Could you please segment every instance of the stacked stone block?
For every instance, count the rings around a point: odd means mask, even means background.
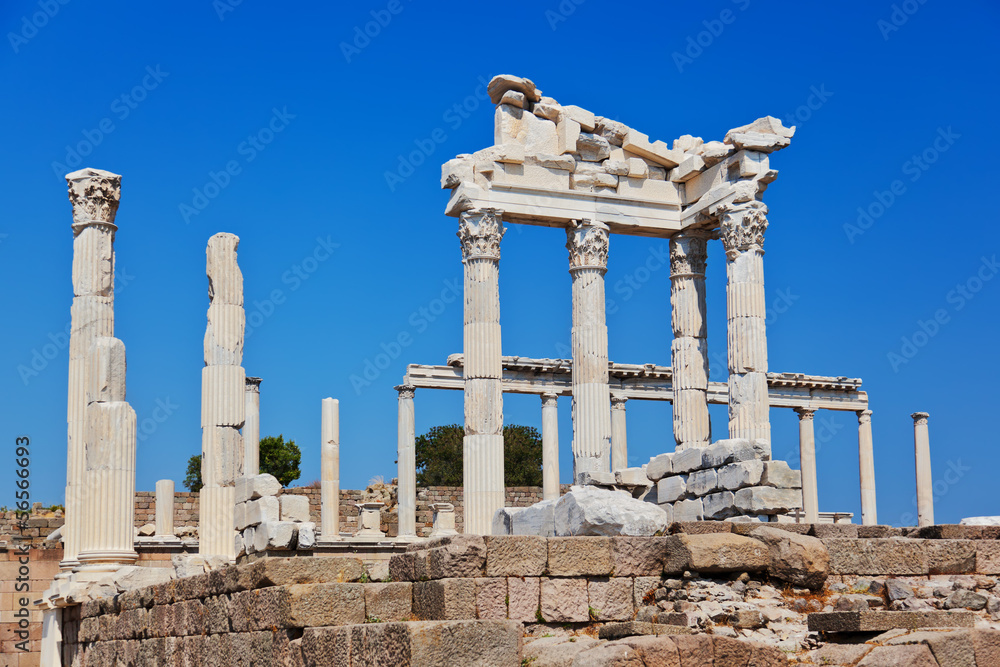
[[[305,496],[296,494],[279,494],[282,488],[277,479],[267,473],[250,477],[241,477],[235,483],[235,528],[237,532],[235,548],[237,557],[272,550],[312,549],[316,540],[316,525],[310,519],[309,499]]]
[[[768,442],[761,440],[732,439],[719,441],[709,447],[686,449],[653,457],[647,466],[646,474],[657,486],[657,503],[665,510],[672,521],[719,520],[742,516],[776,515],[801,506],[801,477],[798,471],[791,470],[786,462],[770,460]]]

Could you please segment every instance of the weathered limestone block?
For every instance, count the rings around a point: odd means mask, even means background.
[[[507,577],[508,599],[508,619],[526,622],[536,622],[540,604],[540,577]]]
[[[713,469],[693,471],[688,478],[687,483],[687,488],[688,492],[698,496],[702,496],[714,492],[718,487],[718,477],[717,472]]]
[[[976,570],[978,574],[995,575],[1000,574],[1000,541],[994,540],[981,540],[976,542]]]
[[[547,622],[585,622],[589,621],[587,580],[582,578],[575,578],[563,579],[546,577],[541,579],[540,594],[540,604],[541,616]]]
[[[665,542],[666,537],[612,537],[612,546],[613,572],[616,577],[633,576],[659,576],[663,570]]]
[[[762,486],[743,488],[735,493],[735,505],[743,513],[752,515],[782,513],[786,512],[792,508],[801,506],[801,491],[794,489],[780,489]]]
[[[607,490],[589,486],[575,486],[556,502],[554,512],[555,534],[560,536],[573,535],[630,535],[635,536],[652,535],[664,530],[668,524],[666,513],[656,505],[635,499],[628,492]],[[515,515],[516,522],[520,515]]]
[[[256,530],[260,530],[262,526],[267,526],[267,548],[285,550],[295,548],[298,531],[297,523],[285,521],[278,521],[273,523],[263,523],[258,526]]]
[[[634,617],[635,611],[633,604],[633,581],[631,577],[617,577],[589,579],[587,587],[589,606],[595,616],[592,620],[603,621],[619,621],[630,620]]]
[[[791,470],[787,462],[781,461],[765,461],[764,468],[761,478],[761,486],[771,486],[783,489],[801,489],[801,472],[797,470]]]
[[[821,589],[825,584],[830,568],[830,555],[822,541],[816,538],[764,526],[752,531],[751,536],[767,545],[769,561],[767,571],[770,576],[790,583],[796,586],[803,586],[816,590]]]
[[[761,479],[765,469],[765,462],[757,460],[747,460],[726,465],[719,469],[719,486],[724,489],[734,491],[745,487],[761,485]]]
[[[503,577],[492,577],[488,578],[474,578],[475,585],[477,617],[481,619],[507,619],[507,580]]]
[[[309,507],[309,501],[308,496],[292,494],[284,494],[278,497],[280,508],[280,516],[282,521],[301,522],[307,522],[310,520]]]
[[[494,536],[485,537],[487,552],[485,573],[487,577],[526,576],[539,576],[543,574],[547,565],[548,553],[546,537],[537,536]]]
[[[308,558],[292,557],[290,558],[269,558],[236,568],[238,575],[238,588],[244,590],[304,583],[342,583],[359,581],[365,571],[360,559],[341,557]]]
[[[684,565],[683,569],[706,573],[737,572],[756,572],[763,571],[768,567],[769,558],[767,546],[756,540],[730,533],[708,533],[704,534],[680,534],[669,536],[666,541],[666,559],[675,572],[679,565]]]
[[[676,167],[684,158],[684,154],[680,151],[671,150],[664,142],[660,141],[649,143],[649,136],[630,128],[622,141],[622,146],[625,150],[669,168]]]
[[[892,575],[897,576],[924,575],[928,574],[927,553],[925,541],[903,538],[875,539],[847,539],[833,538],[822,540],[830,555],[830,574],[844,575],[848,574],[863,575]]]
[[[652,458],[646,468],[647,477],[654,482],[658,481],[673,473],[672,462],[673,455],[670,453],[664,453]]]
[[[586,132],[581,132],[577,140],[576,148],[576,152],[581,160],[592,162],[599,162],[610,157],[611,149],[611,145],[604,137]],[[584,129],[582,123],[580,128]]]
[[[702,521],[704,518],[704,508],[702,499],[697,498],[695,499],[681,500],[674,503],[672,513],[674,522]]]
[[[207,263],[207,274],[209,282],[209,298],[213,304],[226,304],[238,306],[243,306],[243,278],[237,262],[238,237],[229,233],[218,233],[210,238],[206,249]]]
[[[376,619],[380,622],[405,621],[412,619],[412,584],[408,582],[386,582],[384,583],[370,583],[364,584],[365,612],[367,618]]]
[[[432,540],[422,545],[428,549],[428,576],[432,579],[439,579],[455,577],[475,577],[484,575],[487,552],[486,544],[483,537],[479,535],[457,535]]]
[[[508,91],[513,90],[522,93],[526,99],[532,102],[537,102],[541,100],[541,90],[529,79],[512,75],[502,74],[493,77],[487,87],[487,92],[491,100],[494,105],[499,104],[504,94]]]
[[[703,450],[700,448],[691,448],[678,451],[674,453],[672,464],[674,474],[689,473],[703,468]]]
[[[735,505],[735,496],[731,491],[725,490],[720,492],[707,495],[702,498],[705,519],[710,520],[719,520],[735,516],[739,513]]]
[[[445,620],[476,619],[476,609],[475,580],[471,578],[449,578],[434,581],[418,582],[413,584],[413,611],[418,620]]]
[[[707,468],[717,468],[724,465],[745,461],[751,461],[757,457],[751,441],[744,439],[724,439],[716,442],[703,450],[703,466]]]
[[[290,603],[288,619],[288,625],[294,627],[309,627],[361,623],[365,622],[365,586],[361,584],[349,583],[290,584],[287,588]]]
[[[966,611],[867,611],[821,612],[808,614],[808,630],[822,632],[883,632],[894,629],[940,628],[957,627],[972,627],[977,617],[974,613]]]
[[[277,523],[280,519],[279,501],[277,497],[271,496],[266,496],[245,503],[245,517],[244,522],[246,526],[255,526],[264,523]]]
[[[245,318],[245,312],[242,306],[222,303],[212,303],[209,307],[207,315],[208,322],[204,339],[204,355],[205,363],[209,365],[223,365],[240,366],[242,362],[244,342]]]
[[[687,493],[687,487],[688,475],[672,475],[672,476],[661,478],[657,484],[657,499],[659,503],[672,503],[684,497]]]
[[[932,575],[943,574],[969,574],[977,572],[976,553],[976,542],[972,540],[933,539],[924,541],[927,554],[928,573]]]
[[[612,539],[607,537],[557,537],[548,539],[548,574],[555,576],[610,576],[613,570]]]
[[[211,365],[203,368],[201,425],[203,428],[213,426],[229,426],[241,429],[245,421],[245,372],[242,367],[231,365]]]
[[[269,474],[261,474],[248,477],[242,477],[236,480],[235,484],[236,502],[243,502],[260,498],[266,496],[275,496],[283,488],[276,478]]]

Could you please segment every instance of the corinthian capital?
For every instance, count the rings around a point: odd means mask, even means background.
[[[499,260],[500,256],[500,244],[505,232],[502,222],[502,211],[491,208],[485,208],[461,213],[459,227],[457,234],[460,239],[464,260],[479,258],[485,258]]]
[[[91,224],[114,224],[120,198],[121,176],[106,171],[89,168],[85,168],[65,175],[68,185],[68,195],[73,207],[73,224],[76,229]]]
[[[707,243],[711,236],[711,231],[703,229],[684,230],[670,238],[670,252],[671,276],[688,275],[704,275],[706,270],[707,250]]]
[[[764,240],[764,234],[768,225],[766,214],[768,209],[762,202],[756,201],[741,203],[725,204],[719,208],[720,234],[727,256],[732,259],[741,253],[754,249],[762,251]]]
[[[599,222],[587,220],[578,220],[572,222],[571,226],[567,228],[567,248],[569,252],[570,270],[585,268],[592,268],[607,269],[609,242],[609,229],[607,225]]]

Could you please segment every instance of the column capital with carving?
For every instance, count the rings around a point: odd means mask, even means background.
[[[500,260],[500,243],[506,231],[502,223],[503,211],[493,208],[485,208],[463,212],[460,216],[459,227],[457,234],[462,245],[463,260],[486,258],[496,260]]]
[[[766,217],[768,210],[766,205],[759,201],[754,200],[749,202],[725,204],[719,207],[720,237],[723,243],[727,256],[731,260],[742,253],[753,250],[763,253],[764,235],[769,223]]]
[[[398,393],[400,399],[413,399],[415,394],[416,387],[412,385],[405,384],[401,384],[394,387],[394,388]]]
[[[800,421],[812,421],[816,410],[812,408],[799,407],[794,409],[794,410],[799,416]]]
[[[589,220],[574,220],[567,229],[567,242],[566,246],[569,251],[569,257],[570,271],[587,268],[607,269],[609,246],[609,227],[603,223]]]
[[[541,394],[541,398],[543,407],[553,407],[557,406],[558,399],[558,395],[550,392],[545,393]]]
[[[915,412],[911,414],[911,418],[913,418],[915,425],[926,425],[929,417],[929,413],[925,412]]]
[[[625,396],[618,394],[612,393],[610,397],[611,406],[612,410],[625,410],[626,404],[629,399]]]
[[[68,195],[73,208],[73,228],[75,233],[79,233],[84,228],[91,225],[105,225],[116,229],[114,223],[120,200],[121,186],[121,176],[110,172],[89,168],[85,168],[65,175],[68,187]]]
[[[258,377],[247,376],[245,379],[245,388],[247,392],[252,393],[259,393],[260,389],[260,385],[262,381],[262,378]]]
[[[692,276],[704,276],[706,268],[708,241],[713,237],[713,231],[705,229],[690,229],[678,233],[671,237],[669,246],[671,271],[671,277]]]
[[[858,411],[856,413],[858,417],[859,423],[870,423],[873,412],[869,409]]]

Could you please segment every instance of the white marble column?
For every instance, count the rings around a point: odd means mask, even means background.
[[[670,239],[671,280],[671,318],[674,338],[671,344],[673,432],[677,450],[693,447],[704,447],[711,444],[711,427],[708,409],[709,362],[707,340],[707,313],[705,275],[707,256],[707,243],[711,236],[711,230],[692,229],[679,233]]]
[[[558,399],[557,394],[551,393],[541,394],[542,406],[542,465],[543,487],[543,500],[557,500],[560,496],[559,473]]]
[[[245,420],[242,432],[244,447],[243,476],[255,476],[259,474],[260,409],[260,386],[262,379],[258,377],[246,377],[245,392]]]
[[[610,394],[611,408],[612,448],[611,463],[612,473],[628,467],[627,458],[626,406],[628,398],[620,395]]]
[[[463,445],[464,509],[465,532],[469,534],[490,535],[493,515],[505,503],[503,434],[501,338],[498,277],[500,243],[505,231],[502,225],[502,211],[489,208],[461,213],[458,234],[462,246],[464,270],[464,383],[465,433]]]
[[[242,475],[245,452],[240,431],[245,422],[245,397],[246,375],[242,365],[245,319],[243,304],[243,278],[237,262],[238,236],[220,232],[209,239],[206,252],[210,302],[204,346],[205,366],[202,373],[202,487],[199,502],[199,553],[204,556],[217,554],[235,560],[235,480]]]
[[[857,413],[859,424],[859,459],[862,521],[862,525],[877,525],[876,490],[873,445],[871,422],[872,410],[864,410]]]
[[[321,536],[324,543],[339,539],[340,488],[339,471],[339,400],[328,397],[322,400],[321,409]]]
[[[156,505],[155,520],[155,537],[163,539],[174,538],[174,514],[175,486],[173,480],[164,479],[156,481],[155,488],[155,501]]]
[[[99,337],[94,340],[87,358],[87,377],[88,381],[86,418],[84,490],[80,531],[79,572],[105,572],[114,570],[121,566],[134,564],[138,557],[134,549],[134,502],[135,494],[136,414],[125,400],[125,348],[123,342],[113,337]]]
[[[605,292],[604,277],[607,269],[609,242],[609,229],[603,223],[584,220],[574,221],[567,231],[570,271],[572,278],[572,323],[571,344],[573,360],[571,381],[573,389],[573,430],[574,478],[578,479],[583,472],[610,472],[611,427],[608,358],[608,339],[605,311]]]
[[[766,217],[767,207],[759,200],[720,206],[720,234],[727,256],[727,338],[729,381],[729,438],[764,439],[770,444],[769,403],[767,382],[766,307],[764,288],[763,257],[764,234],[768,224]]]
[[[928,423],[929,414],[925,412],[916,412],[911,415],[914,421],[914,438],[916,469],[916,482],[918,517],[918,526],[934,525],[934,508],[933,485],[929,444]]]
[[[73,250],[72,277],[74,296],[71,309],[67,417],[67,478],[65,494],[64,554],[61,566],[64,570],[78,566],[85,468],[84,442],[86,435],[86,357],[95,338],[114,336],[114,241],[116,230],[115,220],[120,198],[121,176],[106,171],[85,168],[66,175],[69,196],[73,209]]]
[[[796,408],[796,412],[799,417],[799,438],[800,460],[804,522],[814,524],[819,522],[818,509],[818,492],[814,427],[814,409],[804,408]]]
[[[399,385],[395,387],[398,393],[397,457],[398,483],[398,536],[403,537],[416,536],[416,478],[414,401],[415,387],[408,385]]]

